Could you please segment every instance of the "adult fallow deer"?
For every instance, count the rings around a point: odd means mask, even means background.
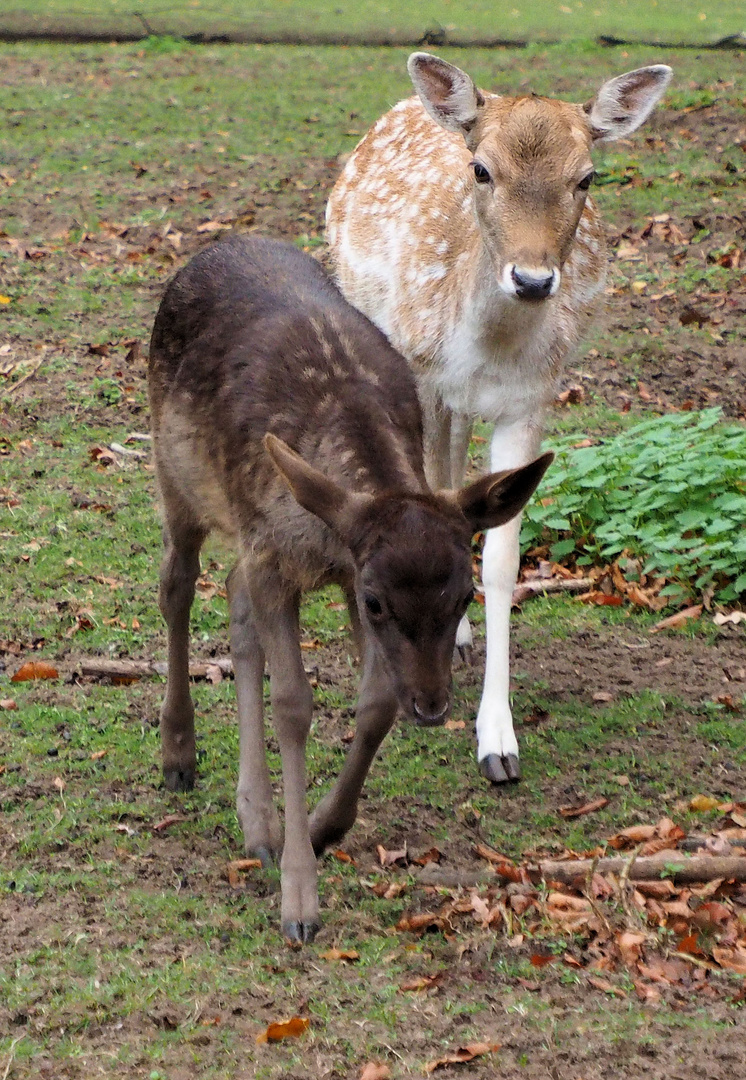
[[[155,320],[150,353],[149,386],[157,478],[163,514],[165,549],[159,599],[168,630],[168,682],[160,719],[164,777],[168,789],[189,790],[195,782],[195,734],[188,671],[189,614],[199,569],[199,550],[209,531],[217,528],[233,542],[239,559],[229,577],[230,629],[240,728],[240,764],[236,805],[247,851],[265,863],[282,855],[282,926],[287,938],[311,941],[319,925],[315,856],[352,827],[365,775],[399,708],[420,726],[442,725],[450,708],[450,668],[457,627],[472,595],[470,540],[475,530],[498,525],[519,512],[541,478],[551,454],[522,468],[488,476],[457,492],[432,493],[424,476],[420,409],[412,373],[381,332],[344,300],[315,260],[284,243],[236,237],[205,249],[178,273],[166,291]],[[312,693],[303,668],[299,638],[299,601],[303,591],[333,582],[343,586],[364,662],[355,736],[337,783],[307,819],[305,745],[312,714]],[[273,720],[281,750],[285,806],[284,846],[265,756],[262,682],[267,658]]]
[[[630,134],[648,117],[671,78],[671,69],[663,64],[640,68],[607,81],[588,105],[578,105],[534,95],[509,97],[481,91],[462,70],[428,53],[412,53],[407,64],[418,96],[400,102],[377,122],[352,153],[333,190],[327,208],[327,234],[338,282],[345,296],[383,331],[414,367],[423,408],[426,476],[434,488],[455,486],[462,482],[473,419],[479,416],[495,424],[490,451],[492,469],[518,467],[536,455],[562,363],[581,338],[604,286],[606,261],[601,218],[588,193],[593,177],[592,146]],[[483,774],[495,783],[519,779],[519,754],[509,703],[509,612],[518,569],[520,517],[487,534],[483,556],[487,648],[485,681],[477,719],[478,757]],[[467,620],[459,627],[459,645],[472,642]]]

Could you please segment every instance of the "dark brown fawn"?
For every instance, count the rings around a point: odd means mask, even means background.
[[[282,856],[282,931],[293,941],[311,941],[320,925],[315,857],[354,824],[358,799],[369,766],[398,709],[421,726],[443,724],[450,708],[451,660],[458,625],[472,596],[470,539],[475,531],[502,524],[520,511],[551,461],[550,453],[520,469],[489,475],[459,491],[431,492],[424,476],[421,417],[413,375],[382,333],[345,301],[315,260],[288,245],[264,239],[233,238],[201,251],[169,284],[156,318],[151,342],[149,384],[157,478],[163,514],[165,552],[161,569],[160,606],[168,627],[168,680],[161,721],[164,780],[169,790],[191,790],[195,781],[194,712],[189,690],[188,657],[189,615],[199,568],[199,549],[212,528],[231,539],[239,558],[228,579],[231,642],[240,729],[240,763],[236,804],[247,851],[267,863]],[[337,784],[307,818],[305,745],[312,718],[312,691],[304,671],[299,641],[299,604],[302,592],[334,582],[343,587],[362,660],[356,732]],[[265,659],[269,667],[272,713],[282,758],[285,811],[284,845],[265,756],[262,687]]]

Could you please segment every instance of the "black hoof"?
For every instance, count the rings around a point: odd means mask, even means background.
[[[278,861],[278,855],[272,850],[264,846],[260,846],[253,850],[253,857],[260,859],[263,868],[268,869],[277,865]]]
[[[164,769],[163,776],[166,789],[173,792],[187,792],[192,790],[195,785],[195,768],[187,769]]]
[[[496,754],[490,754],[479,762],[481,773],[493,784],[501,784],[518,781],[521,774],[518,756],[510,754],[502,757]]]
[[[473,647],[469,643],[464,645],[457,645],[457,651],[460,658],[461,662],[468,666],[473,666]]]
[[[288,921],[283,923],[283,935],[287,942],[295,946],[303,944],[308,944],[312,942],[320,929],[320,925],[318,922]]]

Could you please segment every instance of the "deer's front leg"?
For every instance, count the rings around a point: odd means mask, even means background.
[[[256,626],[250,594],[240,566],[230,573],[227,583],[230,606],[230,624],[231,652],[235,678],[240,740],[240,757],[236,804],[247,855],[259,857],[265,866],[280,859],[282,848],[282,829],[274,806],[270,775],[267,767],[263,711],[263,678],[265,658]]]
[[[263,613],[261,623],[257,619],[260,636],[269,667],[273,721],[281,751],[285,808],[285,838],[281,862],[282,900],[282,931],[290,941],[311,942],[320,927],[316,859],[310,838],[306,799],[305,746],[312,719],[312,691],[304,670],[299,643],[298,600],[296,596],[282,606]],[[259,607],[256,594],[252,592],[255,613]]]
[[[484,686],[477,718],[478,760],[483,775],[496,784],[520,779],[519,751],[510,708],[509,629],[512,595],[519,568],[519,539],[521,520],[520,515],[504,525],[487,532],[483,553],[482,574],[485,597],[486,653]],[[491,445],[491,465],[493,472],[516,467],[530,462],[538,451],[541,439],[539,427],[514,426],[495,429]]]
[[[372,761],[383,739],[393,724],[397,710],[397,700],[387,674],[372,642],[367,641],[364,650],[364,667],[356,714],[356,731],[340,774],[331,790],[316,807],[311,818],[311,836],[314,849],[317,855],[327,847],[340,841],[355,822],[359,796]]]

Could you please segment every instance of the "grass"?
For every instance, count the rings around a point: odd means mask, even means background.
[[[553,0],[538,0],[529,6],[483,0],[414,0],[406,5],[360,0],[353,4],[327,0],[286,0],[281,4],[265,4],[248,8],[239,0],[168,5],[155,0],[140,2],[136,15],[119,0],[109,0],[94,6],[90,0],[18,0],[3,19],[5,25],[34,27],[75,26],[98,32],[152,33],[158,35],[253,33],[268,36],[289,34],[320,38],[325,35],[380,36],[418,41],[426,31],[444,31],[451,37],[466,39],[549,40],[575,38],[588,39],[604,33],[634,40],[709,42],[743,30],[739,0],[720,0],[716,5],[687,0],[675,5],[667,0],[630,0],[557,3]],[[153,48],[170,52],[174,46],[168,41]]]
[[[468,864],[471,841],[481,839],[512,855],[537,846],[585,848],[623,826],[670,812],[687,827],[713,819],[687,812],[686,801],[699,790],[735,797],[746,763],[744,722],[710,699],[693,700],[686,687],[633,689],[600,706],[588,698],[611,677],[603,667],[587,672],[584,689],[562,689],[536,662],[586,638],[602,643],[645,640],[654,617],[548,599],[533,600],[515,620],[514,701],[526,775],[521,787],[495,795],[476,776],[471,725],[479,694],[478,672],[459,671],[456,715],[467,723],[460,732],[395,729],[372,772],[349,845],[360,868],[326,857],[320,866],[326,931],[320,946],[295,954],[280,943],[277,878],[250,870],[236,891],[225,880],[225,864],[242,853],[233,803],[237,764],[233,685],[196,683],[201,781],[195,793],[177,798],[160,787],[157,720],[163,684],[158,678],[116,688],[75,679],[82,656],[163,657],[164,635],[155,600],[159,534],[149,462],[129,458],[105,467],[90,452],[148,427],[143,361],[129,356],[129,339],[145,341],[163,282],[203,238],[198,224],[256,212],[259,228],[280,228],[317,245],[324,192],[338,160],[379,113],[408,90],[404,51],[177,46],[168,50],[136,46],[16,46],[3,48],[7,129],[0,137],[0,272],[4,296],[2,338],[21,365],[4,381],[0,425],[0,530],[7,573],[0,577],[0,640],[22,644],[23,656],[3,652],[0,698],[13,697],[18,708],[0,710],[0,918],[11,921],[0,966],[0,1070],[14,1080],[42,1075],[161,1077],[353,1077],[367,1060],[388,1060],[395,1076],[420,1073],[423,1063],[470,1039],[489,1037],[507,1044],[499,1061],[515,1075],[569,1047],[581,1067],[603,1060],[613,1078],[619,1045],[727,1042],[734,1013],[695,1005],[685,1014],[592,995],[571,972],[536,975],[528,946],[511,948],[501,938],[454,944],[438,933],[417,940],[391,931],[404,908],[429,902],[402,871],[408,891],[391,901],[377,898],[370,886],[385,877],[371,856],[376,844],[441,845],[455,864]],[[582,101],[609,75],[644,63],[670,59],[678,71],[673,103],[694,109],[714,97],[729,118],[746,92],[746,76],[730,57],[573,47],[443,53],[490,86],[554,92]],[[665,206],[697,212],[715,184],[738,207],[735,177],[704,147],[688,143],[681,153],[641,142],[604,151],[599,165],[612,180],[596,192],[608,221],[643,220]],[[307,667],[319,667],[314,733],[309,756],[312,801],[327,788],[342,758],[356,680],[343,615],[331,590],[307,601]],[[226,600],[209,588],[193,609],[194,651],[204,657],[227,652]],[[588,404],[553,417],[557,436],[580,429],[609,436],[634,422],[588,392]],[[650,272],[690,296],[705,278],[714,290],[735,277],[721,266],[675,269],[663,261]],[[303,1042],[257,1048],[253,1038],[267,1022],[298,1013],[313,1018]],[[11,684],[8,676],[32,655],[55,662],[63,675],[59,681]],[[398,988],[408,975],[451,972],[442,992],[403,997]],[[565,822],[556,807],[584,796],[608,796],[609,805],[597,814]],[[204,559],[206,582],[221,587],[230,556],[214,545]],[[683,630],[678,648],[707,649],[718,630]],[[361,953],[355,965],[323,960],[319,954],[332,944]],[[616,264],[612,283],[624,290],[640,268]],[[652,185],[620,184],[631,158]],[[645,367],[640,341],[630,330],[630,366]],[[44,254],[19,259],[8,239]],[[523,989],[518,979],[542,979],[540,995]],[[270,763],[279,790],[279,757],[270,739]],[[41,358],[41,367],[17,392],[14,384]],[[488,1062],[476,1062],[472,1075],[494,1075]],[[549,717],[538,725],[524,722],[539,709]],[[185,819],[156,829],[172,813]]]

